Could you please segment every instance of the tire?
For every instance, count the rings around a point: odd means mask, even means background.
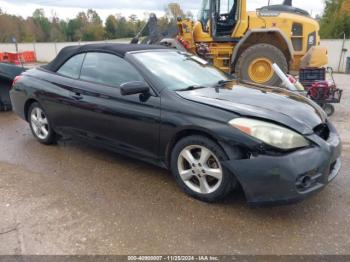
[[[55,144],[57,141],[57,136],[51,126],[50,121],[45,111],[40,105],[39,103],[35,102],[34,101],[29,108],[27,117],[32,133],[37,140],[41,143],[47,145]],[[46,130],[45,132],[43,131]]]
[[[322,107],[323,109],[327,115],[328,116],[330,117],[331,116],[335,113],[335,107],[331,104],[326,104],[322,105]]]
[[[179,141],[172,150],[171,157],[171,171],[177,183],[184,192],[190,196],[201,201],[212,203],[223,199],[237,187],[238,183],[234,176],[222,166],[221,162],[228,159],[221,147],[211,140],[202,136],[189,136]],[[190,152],[195,163],[195,166],[183,157],[186,152]],[[204,156],[210,156],[206,161]],[[202,156],[204,161],[200,161]]]
[[[267,69],[274,63],[278,64],[282,71],[286,73],[288,72],[288,63],[286,58],[281,50],[272,45],[268,44],[258,44],[250,47],[243,52],[239,58],[235,67],[235,72],[238,79],[244,80],[250,82],[266,85],[275,86],[279,86],[282,82],[281,80],[271,67],[271,71]],[[253,73],[249,74],[249,72],[257,72],[253,69],[257,69],[263,68],[263,73],[260,73],[267,76],[265,77],[259,77],[259,75]],[[256,80],[250,76],[255,75]],[[262,64],[262,67],[257,67]],[[254,68],[253,64],[256,65]]]

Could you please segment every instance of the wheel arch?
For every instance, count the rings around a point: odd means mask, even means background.
[[[173,136],[171,140],[168,144],[166,148],[166,157],[165,155],[166,160],[165,167],[171,169],[170,163],[171,161],[171,154],[173,149],[180,140],[190,136],[202,136],[211,140],[217,144],[223,151],[229,162],[231,159],[231,154],[238,153],[233,148],[220,141],[221,140],[209,131],[211,130],[205,130],[193,128],[188,128],[179,131]],[[246,192],[242,186],[239,178],[232,170],[228,169],[225,164],[226,171],[235,179],[237,186],[243,189],[245,196]],[[246,159],[244,153],[240,151],[243,148],[239,148],[240,159]]]
[[[286,56],[289,67],[294,60],[294,51],[293,46],[291,42],[283,32],[280,29],[277,28],[273,29],[253,29],[248,31],[235,47],[232,55],[231,62],[231,66],[234,71],[237,62],[242,53],[251,46],[257,44],[270,44],[281,50],[284,55]]]
[[[197,135],[205,137],[210,139],[217,143],[225,153],[228,158],[227,150],[222,146],[222,145],[217,137],[209,131],[207,130],[192,128],[187,128],[185,129],[179,130],[171,139],[169,143],[167,145],[165,151],[165,163],[168,168],[170,167],[171,154],[173,149],[178,142],[182,139],[189,136]]]
[[[36,99],[32,98],[31,98],[27,100],[24,106],[24,112],[25,120],[28,122],[29,121],[28,116],[28,111],[30,107],[33,103],[38,103],[38,101]]]

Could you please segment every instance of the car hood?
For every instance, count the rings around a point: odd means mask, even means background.
[[[176,92],[185,99],[233,112],[241,116],[258,118],[282,124],[305,135],[313,133],[313,129],[326,121],[326,116],[323,110],[314,102],[298,94],[295,94],[280,88],[258,87],[242,84],[233,84],[218,91],[213,88],[206,88],[189,91]]]

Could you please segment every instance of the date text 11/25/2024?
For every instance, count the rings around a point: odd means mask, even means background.
[[[219,257],[215,256],[128,256],[128,261],[218,261],[220,260]]]

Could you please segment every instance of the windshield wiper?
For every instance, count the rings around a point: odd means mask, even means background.
[[[196,85],[193,85],[189,86],[185,88],[176,90],[177,91],[191,91],[193,90],[207,88],[206,86]],[[222,87],[224,87],[225,84],[230,83],[235,80],[221,80],[219,81],[218,81],[216,85],[212,86],[207,86],[210,87],[214,87],[217,91],[218,93],[218,89]]]
[[[225,88],[225,85],[234,81],[234,79],[230,79],[232,80],[222,80],[218,81],[216,85],[214,87],[217,93],[221,92],[220,91],[220,88]]]
[[[185,88],[176,90],[177,91],[190,91],[199,89],[208,88],[204,86],[195,85],[191,85],[193,86],[189,86]]]
[[[232,80],[222,80],[218,81],[217,85],[221,86],[220,87],[225,85],[226,84],[230,83],[234,81],[234,79],[230,79]]]

